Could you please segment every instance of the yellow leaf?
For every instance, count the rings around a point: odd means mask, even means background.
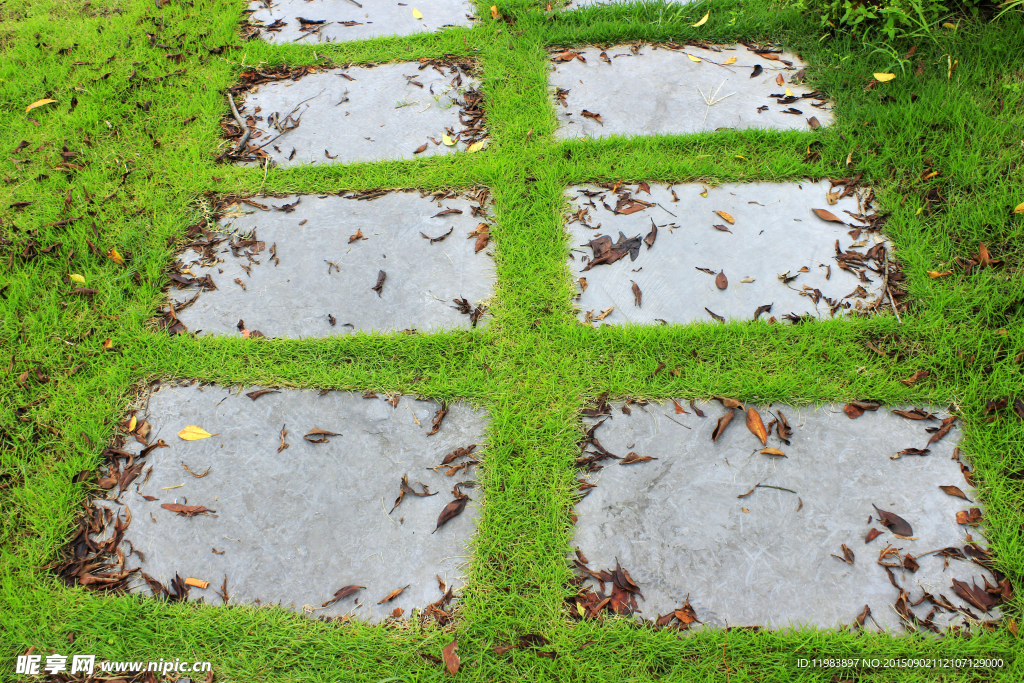
[[[193,425],[188,425],[177,433],[182,440],[190,441],[208,438],[215,435],[209,433],[200,427]]]
[[[73,273],[69,274],[69,278],[73,281],[80,284],[85,284],[85,279],[82,275]]]
[[[896,76],[892,73],[874,73],[873,76],[877,81],[882,82],[887,82],[893,80]]]
[[[694,55],[687,53],[688,58],[692,61],[695,62],[701,62],[702,60],[698,57]]]
[[[793,92],[788,88],[785,89],[785,94],[787,97],[791,97],[794,96]]]
[[[113,348],[113,344],[112,339],[108,338],[106,338],[102,343],[103,348],[109,350]]]
[[[453,146],[455,143],[453,139],[446,133],[442,137],[443,143],[447,146]]]
[[[734,155],[736,159],[737,158],[746,160],[746,157],[736,154],[738,155]]]
[[[418,20],[423,19],[423,15],[418,9],[414,8],[412,10],[412,16],[416,19]]]
[[[44,98],[36,101],[26,107],[26,113],[37,107],[47,104],[57,102],[53,99]]]
[[[708,194],[708,190],[705,188],[703,188],[703,191],[699,195],[705,198],[706,198]]]
[[[1021,203],[1014,209],[1013,213],[1016,214],[1024,214],[1024,203]]]
[[[732,56],[727,59],[724,63],[726,65],[734,64],[737,60],[736,56]]]
[[[709,18],[710,12],[708,11],[699,21],[692,25],[692,27],[699,27],[706,23]]]
[[[956,25],[949,22],[944,22],[942,25],[943,28],[954,29],[956,28]]]
[[[760,451],[761,454],[785,457],[785,453],[779,449],[775,448],[765,448]]]
[[[496,5],[492,5],[490,9],[491,14],[493,19],[497,20],[498,19],[500,15]]]
[[[924,207],[919,207],[915,213],[915,215],[920,215],[923,211]]]
[[[107,256],[118,265],[124,265],[124,261],[123,257],[119,254],[115,248],[112,248],[107,251]]]
[[[941,277],[952,274],[952,271],[947,271],[941,272],[932,270],[928,270],[928,274],[931,279],[935,279]]]
[[[723,211],[716,210],[714,213],[718,214],[719,216],[730,224],[735,224],[734,218],[729,214]]]
[[[467,152],[472,153],[476,152],[484,148],[484,141],[477,141],[469,146],[467,149]]]
[[[137,417],[133,414],[129,422],[128,429],[128,433],[134,432],[137,426]]]

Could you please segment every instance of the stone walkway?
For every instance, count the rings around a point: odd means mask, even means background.
[[[602,610],[656,620],[658,624],[763,627],[916,624],[933,629],[978,613],[949,589],[951,577],[969,583],[996,579],[973,563],[962,520],[976,505],[955,447],[960,433],[940,408],[898,414],[885,406],[727,406],[723,402],[605,403],[603,396],[581,421],[580,500],[575,510],[579,616],[596,617]],[[151,593],[181,591],[184,576],[196,581],[191,596],[213,603],[279,603],[315,616],[371,620],[445,612],[467,573],[468,540],[487,501],[475,481],[477,465],[486,467],[488,416],[466,404],[443,405],[421,397],[177,384],[171,377],[156,387],[119,444],[128,460],[109,496],[96,504],[135,519],[124,535],[127,567],[145,572],[134,588]],[[732,319],[770,323],[876,314],[893,305],[888,286],[898,256],[880,228],[872,191],[857,180],[727,184],[632,182],[565,187],[568,268],[577,285],[578,318],[583,325],[718,324]],[[406,190],[225,198],[216,208],[217,224],[203,224],[172,269],[172,331],[285,340],[365,332],[390,334],[484,328],[496,278],[487,188],[427,194]],[[486,109],[472,63],[424,60],[279,75],[235,88],[239,124],[228,152],[235,163],[303,167],[484,152]],[[758,52],[744,46],[619,45],[550,52],[549,89],[561,139],[701,133],[725,129],[814,130],[834,121],[829,100],[803,85],[805,65],[789,52]],[[447,0],[394,5],[287,1],[252,4],[261,39],[274,43],[336,42],[470,25],[471,5]],[[907,593],[923,590],[930,601],[908,606]]]

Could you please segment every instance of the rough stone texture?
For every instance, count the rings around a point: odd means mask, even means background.
[[[245,94],[243,116],[260,115],[256,128],[264,133],[249,145],[262,147],[279,166],[359,162],[431,156],[465,150],[465,144],[444,145],[441,138],[447,129],[455,133],[460,130],[459,107],[463,92],[478,84],[453,67],[442,69],[443,74],[430,67],[421,70],[417,62],[331,70],[305,76],[296,81],[284,80],[264,84]],[[282,134],[268,123],[268,118],[278,113],[283,126],[292,111],[292,119],[302,119],[299,126]],[[413,152],[425,143],[427,149],[418,155]]]
[[[458,0],[416,0],[410,3],[382,2],[375,0],[359,0],[360,7],[350,0],[277,0],[267,8],[265,2],[251,2],[248,7],[255,10],[251,16],[251,23],[270,25],[281,19],[286,24],[277,31],[260,31],[264,40],[279,44],[297,43],[302,44],[359,40],[384,36],[400,36],[436,31],[445,26],[470,26],[475,9],[471,3]],[[315,21],[326,20],[325,24],[310,27],[313,31],[303,32],[298,17]],[[412,12],[414,8],[422,12],[422,19],[416,19]],[[344,24],[357,21],[355,25]]]
[[[314,616],[350,614],[376,622],[400,607],[406,615],[441,598],[435,574],[456,587],[465,571],[468,540],[480,500],[479,489],[465,489],[472,499],[464,511],[433,534],[439,513],[452,499],[453,484],[474,479],[475,470],[451,477],[428,470],[454,449],[483,441],[484,414],[460,403],[451,405],[438,433],[427,437],[438,404],[403,397],[395,408],[385,398],[367,399],[352,393],[287,390],[252,400],[243,394],[258,387],[234,388],[165,385],[151,395],[145,417],[152,424],[151,441],[162,438],[170,447],[154,449],[142,462],[153,468],[147,482],[142,476],[118,497],[133,516],[124,538],[145,557],[144,563],[122,542],[128,568],[138,567],[166,585],[178,574],[211,581],[208,590],[192,589],[189,597],[221,605],[216,593],[226,574],[230,603],[279,603],[299,609],[312,604]],[[428,497],[409,496],[389,515],[406,473],[410,483],[423,482],[439,495]],[[218,516],[182,517],[160,506],[174,502],[213,508]],[[216,436],[189,442],[175,434],[187,425],[198,425]],[[326,609],[319,609],[341,587],[356,584],[366,588]],[[315,427],[339,433],[327,443],[308,443],[302,436]],[[410,586],[391,603],[375,604],[392,591],[406,585]],[[281,426],[286,426],[288,448],[278,453]],[[183,463],[196,473],[210,472],[199,479],[185,472]],[[150,592],[140,578],[135,589]],[[127,449],[136,452],[142,447],[133,441]]]
[[[603,197],[588,197],[583,193],[604,190],[597,186],[571,187],[567,192],[572,214],[587,207],[586,224],[576,221],[568,224],[573,258],[568,262],[576,279],[585,278],[588,286],[576,304],[584,321],[589,310],[594,317],[614,305],[614,311],[599,324],[652,323],[660,319],[670,323],[715,322],[705,308],[723,317],[750,320],[759,306],[773,304],[771,313],[761,315],[762,320],[789,314],[831,317],[831,306],[824,300],[801,294],[818,288],[824,296],[852,307],[874,305],[881,293],[883,276],[867,270],[868,283],[837,266],[835,246],[837,240],[845,253],[855,242],[848,231],[863,224],[842,211],[861,213],[859,195],[852,194],[829,206],[826,198],[829,182],[771,183],[731,184],[705,190],[703,184],[650,185],[650,195],[627,185],[634,198],[657,205],[626,215],[612,213],[618,198],[608,191]],[[628,257],[584,271],[594,253],[586,244],[601,235],[646,237],[654,220],[659,229],[653,248],[643,245],[635,262]],[[825,221],[811,212],[819,207],[847,220],[849,226]],[[864,247],[853,249],[863,254],[883,237],[865,232],[857,237]],[[729,285],[723,290],[717,288],[715,275],[697,271],[697,267],[725,273]],[[642,293],[641,307],[636,306],[631,282],[636,282]],[[786,272],[800,277],[785,284],[777,276]],[[732,215],[734,226],[715,213],[716,209]],[[714,229],[715,224],[728,227],[731,233]],[[867,296],[857,296],[857,286],[862,286]],[[673,202],[672,189],[680,201]]]
[[[223,261],[207,267],[192,265],[202,257],[190,248],[179,259],[197,278],[209,273],[218,289],[201,292],[193,304],[176,314],[189,330],[238,335],[237,322],[244,319],[246,328],[273,337],[325,336],[356,331],[389,331],[416,328],[422,331],[470,327],[470,316],[454,310],[452,298],[467,298],[474,306],[492,294],[493,263],[485,251],[474,253],[475,240],[466,236],[481,220],[470,212],[477,204],[465,195],[437,202],[416,192],[394,192],[372,200],[311,196],[253,199],[275,208],[299,202],[291,212],[259,210],[247,204],[239,204],[222,223],[243,235],[253,230],[266,247],[252,262],[240,252],[237,258],[223,241],[215,253]],[[171,299],[179,303],[196,295],[194,288],[170,290]],[[373,289],[381,269],[387,273],[380,297]],[[434,238],[454,229],[445,240],[431,244],[420,232]],[[274,244],[279,262],[275,266],[268,251]],[[450,208],[464,213],[431,217]],[[348,242],[358,229],[366,239]],[[328,314],[335,316],[336,326],[330,325]],[[232,281],[237,277],[247,289]]]
[[[787,87],[798,97],[812,90],[789,82],[803,65],[793,54],[783,53],[780,57],[793,63],[790,68],[780,61],[765,59],[741,46],[723,46],[720,52],[687,46],[684,52],[645,44],[635,56],[628,45],[617,45],[605,50],[609,61],[601,59],[602,50],[595,48],[582,50],[586,63],[577,60],[553,64],[548,83],[555,90],[568,90],[565,107],[556,100],[556,111],[560,126],[555,135],[560,138],[607,137],[615,135],[687,134],[726,128],[810,129],[807,120],[815,116],[822,126],[831,123],[832,116],[828,102],[821,108],[810,105],[822,99],[802,99],[781,106],[771,94],[784,95]],[[601,115],[602,122],[583,116],[582,110]],[[759,76],[751,78],[753,67],[759,64],[764,70]],[[780,113],[792,107],[802,111],[800,115]],[[733,65],[721,65],[731,56],[738,60]],[[775,78],[781,74],[786,82],[778,86]],[[688,59],[688,54],[702,59],[699,63]]]
[[[876,560],[887,543],[915,556],[948,546],[963,546],[966,532],[984,543],[977,528],[957,526],[955,512],[977,505],[941,492],[939,485],[957,485],[976,500],[952,456],[959,434],[955,429],[931,447],[930,456],[889,459],[906,447],[924,447],[930,437],[924,429],[939,422],[909,421],[881,409],[850,420],[838,404],[817,409],[779,405],[759,411],[766,424],[781,409],[794,431],[790,445],[782,444],[774,433],[767,445],[782,449],[787,458],[761,455],[761,442],[749,432],[739,411],[716,444],[710,439],[717,420],[727,410],[717,402],[697,404],[707,417],[674,413],[672,405],[631,406],[632,416],[622,415],[620,403],[595,434],[604,448],[621,457],[631,452],[660,459],[626,466],[605,459],[604,468],[587,477],[597,485],[577,506],[576,544],[594,569],[614,569],[617,559],[638,584],[646,599],[638,602],[644,618],[654,618],[682,606],[688,595],[699,619],[709,626],[761,625],[777,628],[806,624],[825,628],[852,622],[867,603],[877,623],[897,630],[899,619],[891,607],[899,595]],[[983,570],[974,563],[951,559],[947,571],[940,556],[919,557],[920,569],[915,573],[893,570],[896,578],[916,602],[923,589],[946,596],[955,606],[964,604],[951,590],[951,578],[982,583]],[[910,522],[917,540],[900,540],[879,523],[873,504]],[[856,554],[853,566],[836,559],[844,542]],[[760,487],[746,498],[737,498],[759,483],[791,489],[796,493]],[[883,532],[866,546],[864,538],[872,527]],[[924,619],[930,606],[927,601],[913,610]],[[945,613],[935,623],[945,624]]]

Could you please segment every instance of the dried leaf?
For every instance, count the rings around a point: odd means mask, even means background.
[[[841,224],[845,224],[843,221],[830,212],[826,210],[822,209],[811,209],[817,216],[823,220],[832,222],[836,222]]]
[[[895,534],[908,537],[913,536],[912,527],[908,522],[894,513],[882,510],[873,505],[879,516],[879,522]]]
[[[678,400],[673,398],[672,400],[674,405],[675,413],[678,414],[688,414],[679,402]]]
[[[841,548],[843,553],[843,557],[840,557],[834,554],[831,555],[845,562],[852,565],[854,564],[855,558],[853,551],[845,544],[841,544]]]
[[[949,495],[961,498],[970,502],[971,502],[960,488],[956,486],[952,485],[940,485],[939,488]]]
[[[463,494],[456,485],[452,493],[457,497],[453,501],[446,505],[439,515],[435,529],[432,533],[436,532],[439,528],[452,519],[462,513],[470,499],[467,495]]]
[[[709,313],[714,319],[720,322],[725,322],[725,318],[715,313],[706,307],[705,306],[705,311]]]
[[[776,456],[787,457],[784,452],[779,449],[775,448],[765,448],[760,451],[761,454]]]
[[[975,507],[967,511],[960,510],[956,514],[956,520],[958,524],[965,525],[975,525],[979,523],[982,517],[981,510]]]
[[[340,434],[317,428],[315,428],[302,437],[311,443],[325,443],[329,441],[327,437],[340,435]],[[310,438],[312,437],[320,437],[318,438]]]
[[[692,61],[695,62],[701,62],[702,60],[698,57],[694,55],[687,53],[686,53],[688,58]]]
[[[26,107],[26,113],[33,109],[47,104],[57,102],[53,99],[44,98],[36,101]]]
[[[821,126],[820,122],[816,117],[812,116],[806,120],[809,126],[813,130],[818,130]]]
[[[618,465],[626,465],[647,462],[658,459],[650,456],[640,456],[634,452],[629,452],[626,456],[619,461]]]
[[[387,596],[377,603],[379,605],[389,602],[400,595],[409,585],[393,590]]]
[[[734,64],[737,60],[736,56],[732,56],[723,62],[724,65],[729,65]]]
[[[887,82],[892,80],[897,76],[892,73],[873,73],[873,77],[879,82]]]
[[[721,290],[727,289],[728,284],[728,280],[724,273],[724,270],[719,272],[716,276],[715,281],[716,287]]]
[[[729,409],[729,411],[718,419],[716,426],[712,433],[712,441],[716,442],[733,418],[735,413],[734,409]]]
[[[123,258],[115,248],[110,248],[106,253],[107,257],[114,262],[119,265],[125,265],[125,262]]]
[[[217,512],[200,505],[188,505],[172,503],[162,504],[161,508],[174,512],[181,516],[190,517],[201,514],[207,514]]]
[[[321,607],[326,607],[331,605],[340,600],[353,594],[357,591],[365,588],[364,586],[350,585],[342,588],[336,591],[332,599],[323,603]]]
[[[642,292],[638,285],[633,281],[631,281],[632,285],[631,289],[633,293],[636,307],[641,307],[642,297]]]
[[[865,544],[870,542],[883,533],[875,528],[871,528],[865,538]]]
[[[766,445],[767,437],[767,433],[762,420],[757,410],[752,407],[748,407],[746,415],[746,424],[748,428],[762,443],[762,445]]]
[[[379,298],[382,294],[382,289],[384,282],[386,278],[386,272],[380,269],[378,276],[375,286],[371,287],[371,290],[377,292]]]
[[[497,20],[500,16],[500,14],[496,6],[497,5],[492,5],[490,9],[491,15],[493,19]]]
[[[450,674],[454,676],[460,668],[460,659],[456,652],[458,647],[456,638],[442,650],[444,662]]]
[[[192,441],[211,437],[216,435],[208,433],[208,432],[200,427],[193,425],[188,425],[176,434],[182,439],[188,441]]]
[[[588,284],[587,279],[583,277],[579,277],[579,282],[581,289],[581,294],[587,290]]]
[[[929,371],[917,371],[910,377],[906,379],[898,380],[907,386],[912,386],[918,381],[922,379],[926,378],[930,375]]]
[[[699,21],[691,25],[693,27],[699,27],[705,24],[709,20],[710,11],[708,11]]]
[[[424,143],[419,147],[414,150],[414,154],[419,154],[427,150],[427,143]]]
[[[82,275],[73,273],[67,276],[74,282],[81,284],[85,284],[85,279]]]
[[[469,153],[474,153],[479,151],[484,148],[486,143],[482,140],[470,144],[466,151]]]
[[[720,217],[731,225],[734,225],[735,223],[733,216],[723,211],[716,210],[714,213],[718,214]]]
[[[270,393],[280,393],[279,390],[266,389],[262,389],[246,393],[247,397],[254,401],[263,395]]]
[[[956,418],[955,415],[942,420],[940,427],[932,434],[927,443],[926,446],[938,441],[947,435],[955,422]]]
[[[781,73],[777,75],[775,80],[776,84],[780,86],[784,84],[784,78]]]
[[[759,64],[758,64],[753,67],[752,73],[750,74],[750,78],[754,78],[760,75],[763,71],[763,67]]]
[[[348,242],[350,244],[357,240],[363,240],[367,239],[362,235],[361,229],[357,229],[356,233],[355,233],[349,237]]]

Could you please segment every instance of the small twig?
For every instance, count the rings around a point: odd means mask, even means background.
[[[678,422],[667,414],[663,415],[668,418],[671,421],[675,423],[680,426],[682,426],[688,429],[692,428],[688,426]]]
[[[770,488],[785,491],[792,493],[797,494],[797,492],[787,488],[774,486],[770,485],[760,484],[756,484],[755,488],[761,487],[762,488]]]
[[[251,131],[241,117],[237,109],[230,91],[227,95],[227,97],[233,116],[243,132],[242,136],[239,140],[233,151],[236,154],[243,149],[246,144],[251,133]]]
[[[887,248],[884,252],[885,258],[884,267],[885,273],[884,284],[885,292],[888,296],[892,308],[897,318],[899,324],[903,323],[902,322],[896,307],[888,285],[888,252]]]
[[[364,6],[355,0],[349,0],[347,1],[351,2],[357,6],[362,9],[363,7]]]

